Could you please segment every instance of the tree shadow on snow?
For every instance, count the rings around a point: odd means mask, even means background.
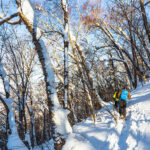
[[[131,98],[131,100],[129,100],[128,105],[128,107],[134,105],[135,105],[142,102],[149,101],[150,100],[149,97],[150,99],[150,94],[145,94],[147,95],[136,96],[138,97]]]
[[[130,129],[129,131],[130,127],[130,123],[131,113],[129,113],[128,117],[127,115],[127,120],[129,121],[124,121],[124,122],[121,133],[119,137],[118,145],[120,148],[120,150],[127,150],[128,146],[128,143],[127,145],[126,141],[130,133]]]
[[[80,132],[80,131],[75,132],[80,134],[88,140],[93,146],[96,150],[108,150],[109,148],[110,143],[108,140],[107,142],[108,136],[112,134],[114,134],[115,132],[116,136],[119,136],[118,131],[117,133],[116,129],[109,128],[108,129],[108,124],[106,124],[107,126],[104,128],[96,127],[96,125],[93,125],[92,129],[83,131]],[[83,123],[80,127],[82,128],[87,127],[86,123],[84,126]],[[103,139],[99,138],[104,134]],[[109,135],[108,134],[106,136],[105,133],[110,133],[109,134]]]

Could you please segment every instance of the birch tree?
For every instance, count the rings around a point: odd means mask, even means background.
[[[69,29],[69,25],[68,21],[69,17],[68,12],[68,0],[61,0],[61,3],[64,14],[64,99],[65,107],[67,107],[68,97],[68,93],[69,87],[68,83],[69,85],[68,76],[69,76],[68,73],[68,57],[69,41],[69,34],[68,36]]]

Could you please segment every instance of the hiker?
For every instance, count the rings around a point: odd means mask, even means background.
[[[126,89],[128,88],[124,87],[123,90],[121,90],[118,94],[119,98],[120,96],[119,101],[119,110],[120,118],[122,119],[126,119],[126,106],[129,98],[130,99],[131,99],[130,92]]]
[[[118,111],[119,101],[119,97],[118,96],[119,92],[120,91],[115,89],[115,92],[113,96],[114,102],[114,106],[117,111]]]

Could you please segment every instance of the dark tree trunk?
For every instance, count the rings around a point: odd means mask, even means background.
[[[149,42],[150,44],[150,32],[149,25],[147,19],[146,12],[144,6],[144,0],[140,0],[140,3],[141,11],[143,19],[144,25],[146,31],[147,37],[148,35]]]

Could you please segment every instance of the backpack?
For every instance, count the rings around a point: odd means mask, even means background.
[[[121,94],[120,99],[127,101],[128,93],[128,91],[127,90],[123,90]]]
[[[115,100],[115,101],[119,101],[119,98],[118,93],[120,92],[116,91],[113,97]]]
[[[116,98],[119,99],[119,92],[117,90],[116,94]]]

